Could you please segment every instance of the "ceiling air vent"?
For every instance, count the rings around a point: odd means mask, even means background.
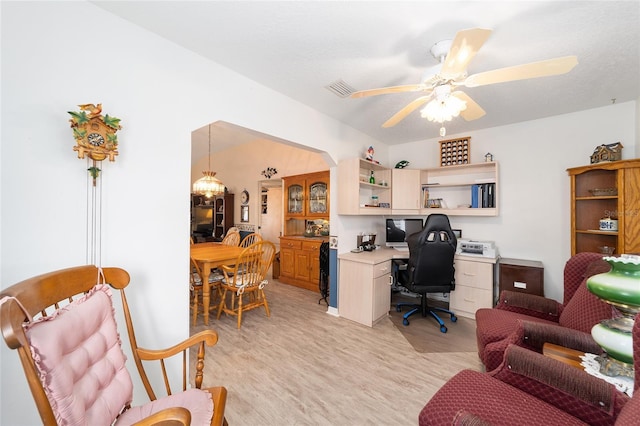
[[[349,96],[356,91],[343,80],[337,80],[332,83],[324,87],[336,95],[342,98],[350,97]]]

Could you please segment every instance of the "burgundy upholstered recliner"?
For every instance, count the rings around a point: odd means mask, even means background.
[[[520,324],[505,352],[503,361],[497,369],[487,373],[470,370],[462,370],[441,387],[422,409],[419,415],[419,426],[469,425],[467,426],[501,425],[537,426],[542,425],[607,425],[626,426],[637,425],[640,418],[640,368],[635,368],[635,387],[632,399],[603,380],[590,375],[582,370],[517,345],[528,337],[538,341],[544,339],[536,335],[536,327],[543,329],[548,325],[530,322],[534,329],[525,330]],[[635,320],[633,331],[634,365],[640,365],[640,314]]]
[[[476,313],[476,333],[479,356],[488,372],[499,366],[503,359],[503,355],[508,343],[508,338],[516,329],[519,321],[529,321],[557,325],[589,334],[592,326],[604,319],[612,317],[612,310],[610,306],[589,292],[586,287],[586,277],[610,270],[610,265],[602,259],[603,254],[584,252],[572,256],[567,262],[564,269],[564,298],[563,303],[539,296],[509,291],[501,292],[497,307],[480,309]]]

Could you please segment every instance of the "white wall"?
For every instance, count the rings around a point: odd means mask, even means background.
[[[588,165],[595,146],[621,141],[624,146],[623,159],[636,158],[636,102],[628,102],[591,110],[479,131],[471,133],[471,163],[483,162],[485,153],[491,152],[499,165],[499,217],[473,217],[451,216],[452,225],[463,230],[463,238],[495,241],[501,256],[542,261],[545,268],[545,295],[562,301],[564,263],[570,256],[570,182],[566,168]],[[434,139],[390,147],[390,165],[406,158],[411,161],[410,168],[439,167],[439,142]],[[461,135],[448,135],[446,139],[465,136]]]
[[[132,284],[129,294],[140,344],[152,347],[167,345],[188,336],[188,304],[184,271],[188,264],[189,188],[191,182],[190,151],[191,131],[218,119],[327,152],[333,161],[362,155],[367,146],[375,145],[376,157],[385,164],[394,164],[401,156],[400,147],[391,150],[350,128],[130,24],[86,2],[1,2],[2,60],[2,121],[0,155],[0,286],[5,287],[29,276],[64,267],[85,263],[86,162],[76,159],[67,113],[81,103],[103,103],[104,111],[121,119],[120,154],[115,163],[103,164],[104,203],[102,264],[122,266],[132,274]],[[637,138],[637,113],[632,105],[622,104],[611,107],[622,116],[599,110],[473,133],[472,146],[481,154],[490,149],[501,164],[501,216],[467,220],[461,226],[467,234],[480,238],[498,237],[499,248],[510,256],[543,259],[548,274],[568,257],[568,217],[562,210],[568,191],[565,167],[586,164],[592,147],[620,139],[625,145],[625,156],[635,154],[625,140]],[[29,425],[40,423],[15,354],[0,343],[0,424]],[[331,217],[332,234],[340,236],[341,252],[353,247],[356,232],[382,226],[378,219],[336,216]],[[532,233],[526,229],[541,218],[557,220],[561,223]],[[533,215],[518,203],[506,204],[510,200],[533,200],[541,199]],[[411,150],[415,167],[426,142],[403,145]],[[338,184],[333,166],[331,180],[331,204],[336,206]],[[137,399],[143,400],[141,384],[135,383]],[[254,99],[250,112],[240,99]],[[532,194],[519,197],[522,186]],[[547,247],[557,253],[548,257]],[[434,165],[424,156],[425,166]],[[506,238],[508,234],[526,238]]]
[[[86,263],[85,240],[87,163],[76,158],[68,113],[82,103],[103,103],[104,112],[122,119],[123,130],[119,131],[120,155],[114,163],[103,164],[103,235],[102,265],[122,266],[132,274],[132,285],[129,292],[140,345],[156,347],[172,344],[188,335],[188,296],[185,271],[188,264],[189,191],[191,131],[213,121],[223,120],[328,152],[333,157],[356,155],[375,141],[321,114],[109,14],[87,2],[1,2],[2,57],[0,279],[2,287],[43,272]],[[31,425],[40,423],[15,353],[0,344],[0,424]],[[135,383],[137,401],[145,400],[141,384]],[[255,99],[249,112],[241,99]]]

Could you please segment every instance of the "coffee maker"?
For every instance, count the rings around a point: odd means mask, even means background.
[[[361,234],[357,235],[357,249],[364,251],[372,251],[375,249],[375,245],[376,233],[369,233],[367,234]]]

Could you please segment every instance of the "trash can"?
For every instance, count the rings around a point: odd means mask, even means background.
[[[272,266],[272,278],[274,279],[278,279],[280,274],[280,252],[277,252],[274,258],[274,260]]]

